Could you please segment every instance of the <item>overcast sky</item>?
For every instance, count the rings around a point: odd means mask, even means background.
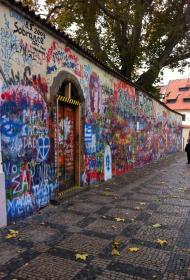
[[[190,78],[190,67],[186,67],[184,73],[182,74],[177,71],[177,69],[176,69],[173,71],[169,69],[164,70],[163,82],[162,83],[163,85],[167,84],[169,80],[180,79],[186,78]]]

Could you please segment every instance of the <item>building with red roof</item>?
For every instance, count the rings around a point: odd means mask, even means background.
[[[161,98],[162,102],[166,104],[169,108],[178,112],[182,114],[183,116],[183,120],[182,124],[183,130],[183,142],[182,140],[183,146],[183,150],[187,140],[190,136],[190,78],[185,78],[187,79],[182,79],[170,80],[168,84],[160,87]]]

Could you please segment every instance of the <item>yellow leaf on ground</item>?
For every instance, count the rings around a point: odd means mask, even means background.
[[[120,252],[116,249],[114,248],[111,253],[112,256],[120,256]]]
[[[161,224],[157,223],[152,225],[153,228],[157,228],[161,227]]]
[[[123,218],[118,217],[114,218],[117,222],[124,222],[126,220]]]
[[[15,252],[20,253],[24,251],[21,249],[19,249]]]
[[[78,253],[76,254],[75,255],[76,260],[84,260],[85,262],[86,258],[87,260],[88,254],[83,253],[83,254]]]
[[[5,239],[9,239],[17,237],[18,233],[18,231],[10,229],[9,228],[9,232],[5,237]]]
[[[18,234],[18,231],[10,229],[9,230],[10,234]]]
[[[100,194],[103,196],[113,196],[113,193],[108,191],[105,191]]]
[[[116,247],[117,247],[121,244],[121,240],[114,240],[113,242],[113,246]]]
[[[137,210],[141,210],[141,208],[137,206],[137,207],[134,208]]]
[[[114,229],[118,228],[114,225],[112,225],[112,228]]]
[[[7,234],[5,237],[5,239],[12,239],[10,238],[16,237],[11,235],[12,234]]]
[[[144,202],[140,202],[140,205],[146,205],[146,203]]]
[[[141,249],[137,247],[131,247],[127,249],[129,250],[127,251],[132,252],[137,252]]]
[[[169,243],[165,240],[157,239],[155,242],[161,246],[167,245]]]

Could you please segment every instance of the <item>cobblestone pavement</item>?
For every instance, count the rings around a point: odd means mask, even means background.
[[[186,164],[186,154],[178,153],[160,161],[135,170],[122,177],[115,178],[105,183],[90,188],[62,201],[56,206],[50,205],[39,212],[0,231],[0,279],[23,279],[40,280],[45,279],[65,280],[69,279],[80,280],[91,279],[104,280],[108,279],[123,280],[143,280],[147,279],[166,280],[181,280],[190,279],[190,230],[190,166]],[[10,229],[17,230],[18,234],[15,238],[7,239],[5,237]],[[76,253],[87,254],[87,260],[76,260]],[[168,243],[162,246],[155,242],[159,239]],[[112,256],[113,248],[117,249],[118,256]],[[130,252],[129,248],[138,248],[138,252]]]

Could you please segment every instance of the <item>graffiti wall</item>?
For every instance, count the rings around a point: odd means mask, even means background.
[[[62,70],[70,74],[78,80],[84,99],[84,116],[82,116],[84,129],[83,144],[85,148],[81,165],[81,185],[92,184],[114,175],[121,175],[132,169],[161,158],[168,154],[180,150],[181,144],[181,116],[169,110],[139,90],[111,75],[83,56],[50,35],[47,30],[43,30],[14,10],[0,4],[0,95],[1,99],[0,110],[0,118],[3,164],[6,179],[7,211],[9,221],[28,215],[48,203],[57,186],[56,167],[55,159],[58,147],[55,143],[59,140],[50,130],[56,130],[56,108],[54,108],[54,115],[52,119],[50,112],[51,87],[55,78]],[[66,131],[62,131],[65,136]]]
[[[56,179],[54,173],[53,161],[51,161],[51,157],[50,150],[51,142],[49,130],[49,114],[47,102],[48,84],[47,86],[46,79],[34,70],[35,65],[42,65],[45,55],[43,47],[44,33],[40,32],[21,17],[11,11],[3,14],[3,20],[0,30],[0,91],[1,95],[0,118],[2,148],[3,168],[6,180],[7,210],[8,220],[11,221],[17,218],[25,217],[37,209],[47,205],[56,186]]]

